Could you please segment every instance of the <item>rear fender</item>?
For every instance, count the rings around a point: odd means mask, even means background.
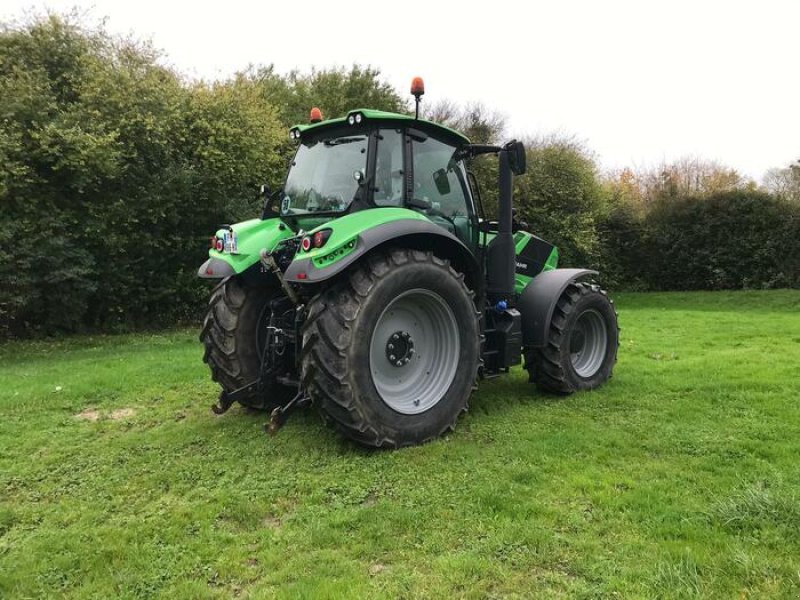
[[[397,246],[432,251],[439,256],[450,260],[454,267],[465,275],[468,286],[479,293],[481,284],[480,270],[472,253],[457,237],[426,219],[417,217],[417,213],[414,218],[400,218],[369,227],[348,237],[337,236],[337,225],[335,221],[321,227],[331,227],[334,231],[329,241],[320,251],[306,256],[299,254],[286,270],[284,277],[288,281],[302,285],[323,282],[339,275],[370,253],[382,247]],[[382,212],[393,209],[375,209]]]
[[[598,275],[597,271],[586,269],[556,269],[545,271],[534,277],[521,293],[517,303],[517,308],[522,316],[523,347],[543,347],[547,342],[547,334],[556,305],[564,290],[572,283],[587,275]]]

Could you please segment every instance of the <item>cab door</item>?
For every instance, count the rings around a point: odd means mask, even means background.
[[[413,182],[408,191],[410,197],[430,204],[432,210],[428,211],[429,218],[455,235],[475,253],[477,249],[477,221],[462,161],[457,158],[457,147],[430,136],[424,139],[416,138],[408,141],[411,148]]]

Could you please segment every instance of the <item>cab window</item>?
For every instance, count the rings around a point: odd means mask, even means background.
[[[461,169],[454,158],[455,148],[437,140],[429,137],[425,141],[413,143],[414,198],[430,202],[432,207],[448,217],[465,217],[469,215],[467,199],[464,188]]]
[[[402,131],[395,129],[380,129],[378,137],[378,141],[376,150],[374,203],[378,206],[403,206],[403,185],[404,181]]]

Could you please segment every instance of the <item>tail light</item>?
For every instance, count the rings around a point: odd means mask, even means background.
[[[313,237],[313,244],[314,248],[320,248],[326,244],[332,233],[332,229],[324,229],[315,233]]]
[[[306,252],[310,251],[312,248],[320,248],[324,246],[332,234],[332,229],[323,229],[313,234],[313,236],[305,236],[301,242],[301,248]]]

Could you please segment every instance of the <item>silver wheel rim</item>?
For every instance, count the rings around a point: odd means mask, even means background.
[[[572,366],[577,374],[583,378],[588,378],[594,375],[599,370],[603,363],[607,349],[608,337],[606,325],[602,315],[596,310],[590,309],[583,312],[577,319],[570,335],[570,354]]]
[[[456,375],[460,351],[459,327],[452,310],[441,296],[429,290],[413,289],[403,293],[390,302],[379,317],[371,338],[369,351],[372,380],[379,395],[390,408],[402,414],[410,415],[422,413],[434,407],[442,398],[450,387]]]

